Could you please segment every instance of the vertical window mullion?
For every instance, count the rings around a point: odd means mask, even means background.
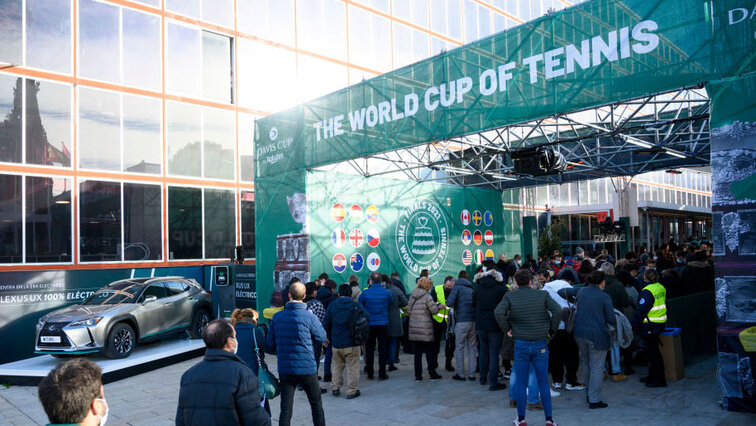
[[[121,233],[121,246],[120,261],[125,261],[125,214],[124,203],[125,183],[121,181],[120,190],[120,201],[121,219],[120,223]]]
[[[27,260],[26,257],[26,175],[20,175],[21,183],[21,229],[21,244],[21,263],[25,264]]]
[[[201,188],[201,217],[202,251],[202,259],[206,259],[206,243],[205,238],[206,240],[205,225],[205,188]]]
[[[21,54],[22,66],[26,66],[27,63],[26,58],[26,22],[27,18],[26,13],[26,6],[27,0],[22,0],[22,26],[21,47],[22,51]]]

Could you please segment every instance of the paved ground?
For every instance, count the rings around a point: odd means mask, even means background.
[[[416,383],[413,379],[410,355],[403,354],[400,370],[393,373],[387,382],[369,381],[362,375],[361,388],[362,396],[353,400],[324,395],[324,408],[328,424],[362,426],[404,424],[453,425],[507,425],[516,416],[516,410],[508,408],[508,390],[491,392],[476,382],[457,382],[450,379],[452,373],[445,373],[442,381]],[[625,383],[604,382],[604,399],[610,407],[600,410],[587,410],[584,392],[565,392],[554,400],[554,417],[562,425],[717,425],[754,424],[756,417],[748,414],[724,412],[718,406],[720,392],[715,380],[716,358],[712,357],[687,367],[687,378],[673,383],[666,389],[647,389],[638,382],[638,374]],[[105,386],[106,397],[110,407],[109,425],[170,425],[174,423],[180,375],[200,359],[195,359],[117,382]],[[45,425],[46,417],[37,399],[35,387],[0,387],[0,425]],[[294,409],[294,424],[303,425],[311,424],[308,404],[302,391],[297,394]],[[544,424],[543,412],[528,412],[529,425]],[[273,402],[273,425],[277,424],[279,399]]]

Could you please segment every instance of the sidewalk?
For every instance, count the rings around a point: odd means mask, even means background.
[[[412,371],[412,355],[402,354],[399,371],[392,372],[388,381],[367,380],[364,373],[361,378],[361,397],[351,400],[326,394],[322,397],[328,424],[369,426],[400,424],[465,425],[509,425],[516,415],[516,410],[508,408],[508,390],[493,392],[475,382],[459,382],[451,380],[452,373],[442,371],[443,379],[432,383],[427,380],[417,384]],[[716,357],[686,366],[686,379],[671,383],[667,389],[648,389],[638,382],[639,373],[622,383],[604,382],[603,395],[610,407],[599,410],[588,410],[583,391],[564,392],[553,400],[555,420],[561,425],[725,425],[754,423],[756,417],[748,414],[724,412],[718,406],[720,392],[715,379]],[[108,425],[174,425],[180,375],[197,362],[198,358],[106,385],[105,391],[110,410]],[[0,425],[45,425],[47,420],[36,395],[36,387],[0,387]],[[303,392],[296,392],[293,425],[311,425],[309,406]],[[543,425],[544,419],[542,412],[527,412],[527,420],[530,425]],[[278,398],[272,402],[273,424],[278,424],[279,402]],[[275,371],[275,357],[268,357],[268,362]]]

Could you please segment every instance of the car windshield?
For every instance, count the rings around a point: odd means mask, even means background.
[[[119,283],[108,286],[99,290],[86,299],[81,305],[112,305],[124,303],[133,303],[143,286],[135,283],[128,282],[126,283]]]

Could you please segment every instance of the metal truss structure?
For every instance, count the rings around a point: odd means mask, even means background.
[[[698,86],[609,104],[594,108],[555,115],[483,132],[355,159],[318,168],[368,176],[382,176],[414,181],[437,181],[454,185],[480,187],[501,190],[614,176],[631,176],[655,170],[709,165],[709,100],[706,91]],[[512,167],[511,152],[537,146],[548,146],[562,154],[569,165],[563,172],[539,176],[515,174]]]

